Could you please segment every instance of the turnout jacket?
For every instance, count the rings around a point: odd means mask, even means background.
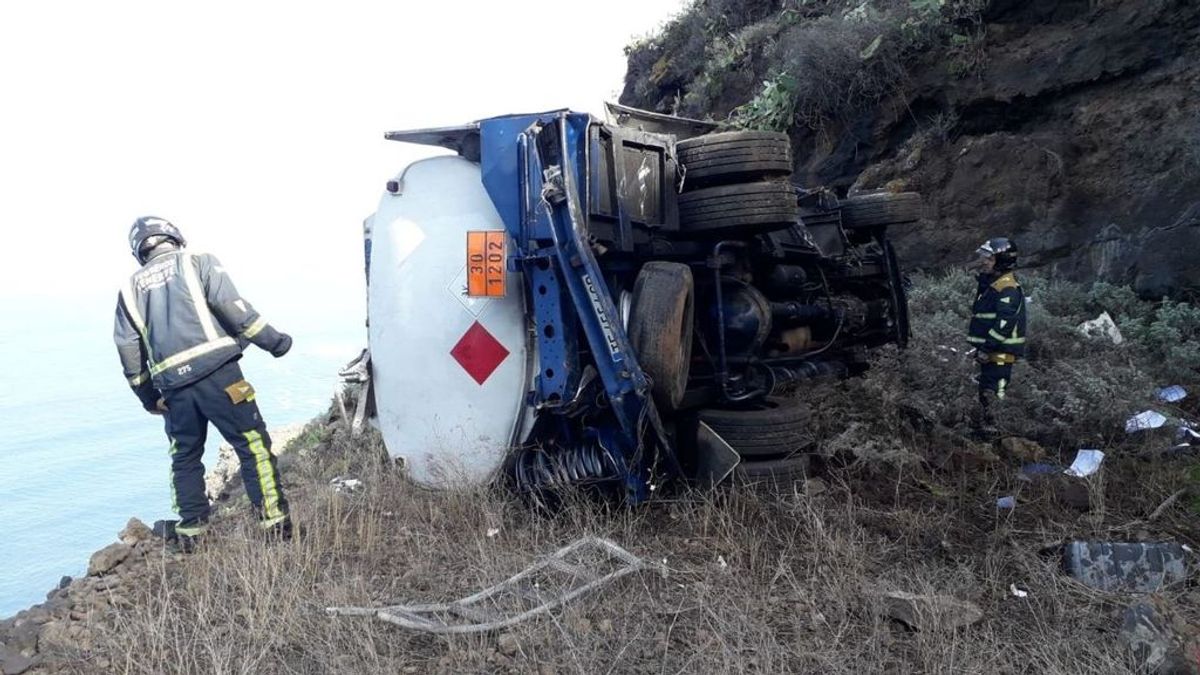
[[[125,377],[146,409],[153,410],[162,391],[180,388],[201,379],[232,359],[238,358],[250,342],[279,357],[291,347],[291,339],[272,328],[250,304],[240,297],[228,275],[214,255],[177,250],[153,257],[133,274],[118,295],[115,318],[114,337]]]
[[[981,274],[978,278],[978,291],[973,307],[973,314],[969,325],[967,341],[980,351],[991,355],[996,363],[1011,363],[1025,354],[1026,334],[1026,321],[1025,296],[1012,271],[997,276]]]

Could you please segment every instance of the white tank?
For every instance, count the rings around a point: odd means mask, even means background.
[[[467,297],[467,232],[504,232],[503,222],[481,184],[479,166],[454,155],[417,161],[397,176],[398,193],[385,193],[369,223],[371,235],[368,301],[369,338],[379,427],[390,456],[403,459],[410,478],[422,485],[441,488],[480,484],[494,478],[510,447],[522,440],[533,420],[524,400],[533,378],[520,274],[507,272],[505,297]]]

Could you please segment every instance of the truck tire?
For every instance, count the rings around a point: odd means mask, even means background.
[[[786,181],[760,181],[700,189],[680,195],[678,200],[680,232],[702,235],[757,234],[792,227],[798,222],[797,198],[793,187]]]
[[[751,461],[743,461],[736,466],[732,475],[733,483],[744,486],[763,485],[778,487],[785,487],[793,483],[807,478],[810,468],[810,455],[803,454],[781,459]]]
[[[636,278],[632,295],[628,326],[628,335],[639,364],[652,381],[652,394],[659,407],[666,410],[676,410],[683,399],[689,375],[694,324],[694,282],[690,267],[679,263],[655,261],[644,264]]]
[[[892,193],[880,192],[849,197],[841,201],[842,219],[843,226],[848,229],[859,229],[917,222],[923,217],[923,202],[920,194],[912,192],[900,193]]]
[[[781,459],[793,456],[812,445],[815,440],[810,430],[811,412],[808,407],[795,401],[775,398],[769,398],[749,409],[704,409],[699,412],[699,418],[726,441],[742,458],[755,460]]]
[[[757,131],[737,131],[705,135],[681,141],[676,146],[678,160],[684,167],[684,191],[708,186],[723,185],[771,177],[788,177],[792,172],[791,140],[783,133]]]

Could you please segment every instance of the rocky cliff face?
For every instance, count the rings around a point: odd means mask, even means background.
[[[823,91],[811,85],[798,88],[796,111],[788,126],[798,163],[795,181],[847,190],[885,187],[923,192],[928,202],[928,220],[897,235],[900,253],[910,267],[938,267],[962,261],[985,237],[1011,233],[1026,252],[1026,263],[1072,279],[1096,279],[1130,284],[1147,296],[1200,290],[1200,105],[1200,4],[1190,0],[1063,0],[979,0],[974,15],[950,14],[953,0],[935,1],[948,28],[940,39],[883,56],[873,31],[887,41],[900,39],[909,23],[888,34],[886,21],[867,22],[871,3],[729,1],[701,2],[654,39],[632,48],[622,103],[659,111],[724,119],[737,107],[761,95],[763,79],[812,76],[822,67],[832,76],[855,78],[859,84]],[[836,54],[819,44],[823,35],[836,35],[863,63],[839,68],[828,66]],[[810,97],[833,95],[847,99],[823,119],[813,118]],[[862,93],[870,78],[890,78],[896,84]],[[714,21],[731,32],[708,39]]]

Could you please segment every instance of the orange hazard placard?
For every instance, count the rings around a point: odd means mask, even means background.
[[[467,295],[471,297],[503,297],[506,293],[506,234],[502,231],[468,231],[467,236]]]

